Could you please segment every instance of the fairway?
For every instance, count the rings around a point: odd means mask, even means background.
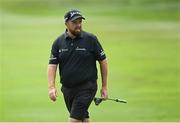
[[[72,8],[77,8],[82,12],[86,19],[83,23],[83,29],[96,35],[103,46],[108,59],[109,67],[108,89],[109,97],[126,99],[128,103],[124,104],[108,101],[103,102],[97,107],[93,102],[90,107],[90,112],[91,120],[95,122],[121,122],[130,121],[145,122],[149,121],[164,122],[180,121],[180,28],[180,1],[176,0],[138,0],[134,1],[130,0],[97,0],[83,0],[77,2],[74,0],[54,0],[50,1],[46,0],[0,0],[0,54],[0,122],[10,121],[33,122],[44,122],[57,121],[66,122],[68,118],[68,113],[65,106],[62,94],[60,88],[59,77],[57,73],[56,86],[58,89],[58,98],[56,102],[51,102],[48,96],[47,67],[52,43],[59,35],[65,31],[65,27],[63,17],[65,12]],[[98,83],[101,87],[100,73]],[[97,96],[101,96],[98,89]]]

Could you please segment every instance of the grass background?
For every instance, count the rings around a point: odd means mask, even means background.
[[[63,19],[64,13],[70,9],[75,8],[81,10],[86,18],[83,24],[84,30],[96,34],[104,48],[109,62],[109,97],[120,97],[128,100],[128,104],[120,104],[108,101],[97,107],[93,103],[90,108],[91,119],[95,122],[100,122],[140,121],[144,122],[149,121],[155,121],[159,122],[166,121],[180,121],[180,38],[180,1],[178,0],[95,0],[16,0],[0,0],[0,121],[67,121],[68,115],[60,90],[59,78],[57,75],[58,100],[54,104],[49,100],[48,96],[47,79],[46,72],[51,45],[58,35],[64,32],[65,28]],[[97,96],[100,95],[98,90]],[[98,82],[100,86],[100,78]]]

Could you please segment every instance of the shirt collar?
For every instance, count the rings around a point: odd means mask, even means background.
[[[67,29],[66,29],[64,34],[66,39],[69,38],[70,38],[68,34],[67,33]],[[83,31],[81,31],[80,35],[75,38],[83,38]]]

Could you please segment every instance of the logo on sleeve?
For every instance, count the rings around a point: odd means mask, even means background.
[[[52,54],[51,54],[50,59],[51,60],[53,60],[58,59]]]
[[[100,54],[101,56],[105,55],[104,51],[102,49]]]

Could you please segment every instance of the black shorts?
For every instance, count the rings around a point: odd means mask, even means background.
[[[85,118],[89,118],[89,114],[88,109],[91,103],[92,102],[97,90],[97,85],[94,86],[94,87],[84,88],[80,87],[82,88],[76,88],[70,89],[62,86],[61,90],[62,90],[63,93],[66,106],[70,114],[70,117],[73,118],[80,120],[82,120],[82,122]]]

